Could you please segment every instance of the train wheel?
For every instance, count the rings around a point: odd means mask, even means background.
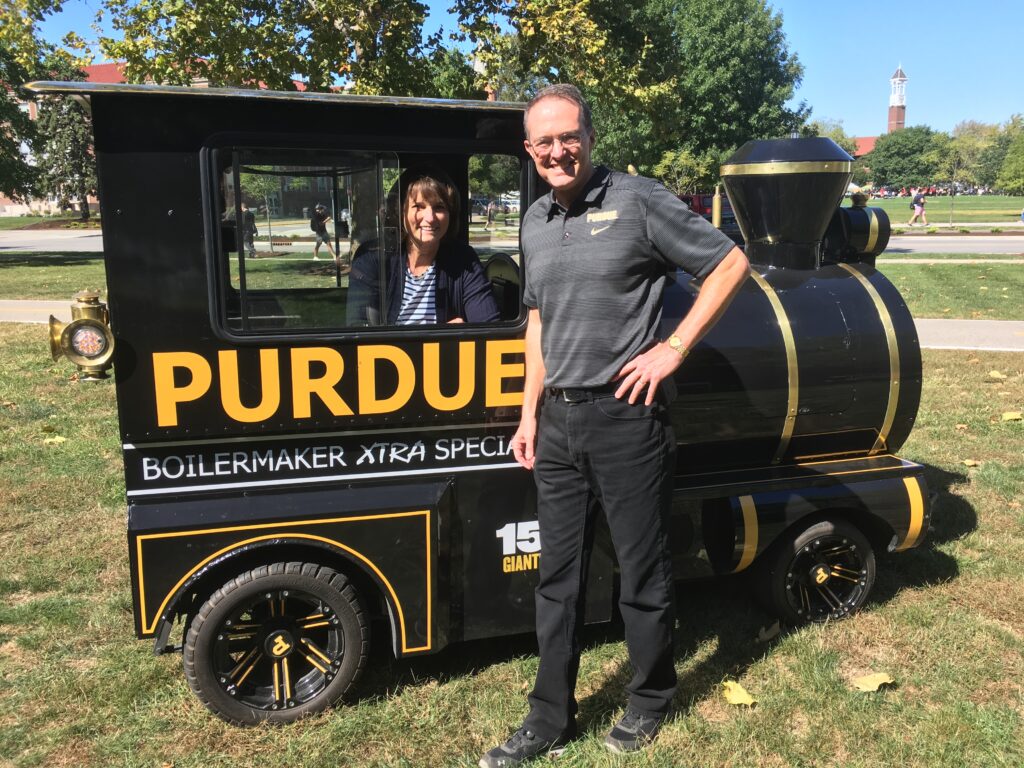
[[[875,556],[870,543],[857,528],[841,519],[824,520],[797,531],[787,539],[779,542],[767,558],[759,575],[761,593],[767,608],[789,623],[819,622],[844,618],[864,605],[875,579]]]
[[[291,562],[259,567],[235,578],[216,591],[202,606],[187,632],[184,649],[184,671],[190,686],[206,707],[226,721],[238,725],[251,725],[261,722],[284,723],[326,709],[350,688],[365,664],[369,646],[369,625],[355,589],[341,573],[317,565]]]

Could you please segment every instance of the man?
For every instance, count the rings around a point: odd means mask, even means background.
[[[243,237],[246,255],[251,258],[256,258],[256,251],[254,243],[254,239],[258,232],[256,224],[255,213],[248,208],[247,204],[243,202],[241,205],[243,220]]]
[[[310,220],[310,228],[315,233],[316,237],[313,253],[313,260],[319,260],[318,253],[321,245],[324,245],[337,264],[338,258],[333,249],[330,237],[327,230],[327,223],[331,218],[326,207],[322,204],[316,204]]]
[[[606,515],[621,572],[620,606],[633,670],[626,713],[604,741],[613,752],[635,751],[653,739],[669,713],[676,683],[673,655],[673,587],[667,531],[675,446],[666,407],[675,392],[671,377],[691,349],[723,312],[748,275],[748,261],[733,243],[656,182],[592,166],[591,152],[596,138],[588,106],[575,86],[555,85],[542,90],[527,106],[524,120],[526,149],[552,193],[536,201],[523,218],[524,300],[529,309],[526,337],[526,373],[521,421],[512,442],[515,459],[535,475],[542,547],[535,607],[540,663],[527,718],[509,740],[480,758],[482,768],[510,766],[541,755],[558,754],[575,735],[577,704],[574,695],[580,652],[577,638],[586,598],[583,593],[593,536],[593,511],[598,502]],[[691,311],[667,338],[658,340],[662,293],[668,274],[678,265],[704,281]]]

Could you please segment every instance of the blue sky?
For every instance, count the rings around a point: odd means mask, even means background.
[[[1000,124],[1016,113],[1024,114],[1024,0],[842,0],[769,0],[769,5],[781,13],[790,51],[795,52],[804,67],[804,79],[795,96],[813,108],[812,117],[841,120],[848,135],[877,135],[886,129],[890,77],[900,63],[909,78],[907,85],[907,125],[923,124],[947,132],[964,119]],[[64,11],[43,24],[43,35],[56,42],[71,28],[90,38],[89,27],[101,0],[67,0]],[[454,19],[445,12],[451,0],[426,0],[432,9],[427,29],[454,29]]]

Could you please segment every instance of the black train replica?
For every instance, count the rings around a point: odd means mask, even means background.
[[[532,477],[513,462],[509,445],[521,404],[525,316],[520,300],[515,211],[545,193],[522,149],[522,105],[315,94],[45,82],[30,85],[36,93],[88,99],[99,166],[108,307],[82,293],[67,327],[53,321],[52,342],[93,378],[113,364],[124,459],[135,630],[161,653],[181,650],[187,681],[208,708],[231,723],[286,722],[330,706],[349,689],[366,663],[373,628],[399,657],[435,653],[454,642],[531,632],[540,543]],[[841,208],[852,159],[826,138],[748,142],[721,171],[745,239],[753,273],[724,317],[679,370],[672,416],[679,447],[672,534],[679,579],[747,572],[770,611],[789,623],[838,619],[864,605],[875,579],[875,553],[919,546],[930,524],[923,467],[894,455],[912,429],[920,398],[921,362],[915,327],[901,295],[873,264],[890,237],[885,213],[866,207]],[[487,250],[472,233],[503,314],[498,323],[399,327],[350,320],[349,276],[332,264],[274,258],[304,229],[313,202],[330,201],[336,253],[359,257],[361,243],[399,247],[387,195],[401,169],[426,159],[446,170],[463,192],[462,238],[481,203],[470,187],[481,167],[510,169],[520,188],[505,216],[506,240]],[[616,592],[616,563],[606,532],[599,531],[588,577],[587,622],[610,620]],[[665,325],[674,326],[701,287],[679,272],[665,293]],[[241,203],[257,212],[258,236]]]

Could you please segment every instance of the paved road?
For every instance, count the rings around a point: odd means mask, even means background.
[[[7,250],[34,251],[97,252],[102,252],[102,239],[101,230],[10,230],[0,231],[0,254]]]
[[[71,318],[70,301],[18,300],[0,300],[0,322],[37,323],[47,323],[50,315],[52,314],[64,322],[69,322]]]
[[[952,349],[1006,351],[1024,351],[1024,321],[967,320],[945,319],[916,319],[915,323],[922,348],[933,349]]]
[[[969,253],[992,254],[1018,254],[1024,257],[1024,227],[1020,234],[1004,235],[909,235],[892,236],[885,255],[891,256],[921,253]],[[6,250],[102,252],[102,237],[99,230],[9,230],[0,232],[0,253]],[[313,242],[297,243],[291,249],[312,250]]]
[[[993,254],[1019,254],[1024,256],[1024,232],[1012,235],[900,235],[891,237],[884,256],[901,255],[920,253],[970,253]]]

